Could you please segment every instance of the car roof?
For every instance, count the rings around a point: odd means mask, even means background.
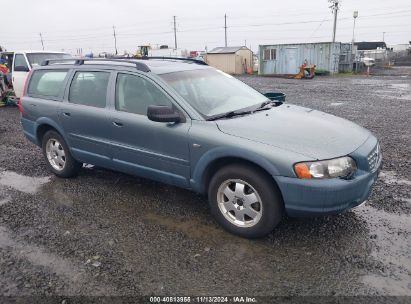
[[[175,72],[185,71],[192,70],[205,69],[209,69],[210,67],[206,65],[202,65],[194,62],[184,61],[168,60],[163,60],[153,59],[149,60],[137,60],[146,64],[154,74],[163,74]]]
[[[113,60],[101,58],[97,60],[89,59],[84,59],[84,62],[80,64],[73,64],[71,60],[66,62],[59,62],[57,59],[56,62],[50,61],[51,64],[39,66],[40,69],[47,68],[61,68],[62,66],[67,67],[81,69],[97,68],[102,69],[114,69],[132,71],[136,70],[136,66],[133,66],[133,63],[144,67],[154,74],[164,74],[184,71],[204,69],[208,69],[212,68],[205,64],[201,64],[194,61],[185,61],[181,59],[176,60],[170,59],[125,59],[117,59]],[[72,60],[83,60],[78,58],[74,58]],[[137,68],[140,72],[142,69]]]
[[[69,54],[66,52],[56,51],[40,50],[21,50],[19,51],[14,51],[14,53],[36,53],[53,54]]]

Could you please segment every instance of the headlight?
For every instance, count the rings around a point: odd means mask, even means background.
[[[321,161],[309,162],[298,163],[294,165],[294,169],[297,176],[302,179],[316,179],[339,178],[345,178],[350,176],[356,171],[357,167],[355,162],[352,158],[347,156],[335,159]]]

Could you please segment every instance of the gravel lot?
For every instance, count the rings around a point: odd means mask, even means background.
[[[40,150],[25,139],[21,130],[17,108],[0,108],[0,295],[209,295],[411,295],[411,177],[411,150],[411,69],[399,68],[392,71],[391,76],[318,77],[313,80],[300,80],[253,77],[240,78],[261,91],[281,91],[287,93],[287,102],[302,105],[337,115],[353,121],[371,130],[380,139],[384,155],[384,167],[367,205],[337,216],[306,219],[287,219],[267,238],[252,241],[235,237],[222,230],[212,218],[205,198],[184,190],[143,179],[92,167],[84,168],[78,178],[65,180],[54,177],[47,170]]]

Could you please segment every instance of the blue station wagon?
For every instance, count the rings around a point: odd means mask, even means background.
[[[369,131],[344,119],[311,109],[272,100],[232,76],[194,60],[164,59],[151,59],[144,60],[92,60],[80,59],[55,62],[46,61],[30,73],[19,105],[22,116],[21,121],[25,135],[31,141],[42,148],[48,166],[58,177],[74,177],[84,162],[90,164],[155,180],[208,195],[211,212],[223,227],[234,234],[250,238],[261,237],[271,232],[286,214],[290,216],[313,216],[338,213],[359,205],[367,199],[382,162],[382,156],[378,141]]]

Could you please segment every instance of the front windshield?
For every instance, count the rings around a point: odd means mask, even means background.
[[[28,53],[27,56],[29,62],[31,66],[35,65],[39,65],[44,61],[48,59],[67,59],[72,58],[72,56],[68,54],[62,53]]]
[[[198,70],[184,71],[165,74],[159,76],[170,85],[195,109],[206,118],[234,111],[238,111],[258,105],[260,105],[268,99],[266,97],[244,83],[238,80],[232,76],[218,70],[210,69],[200,69]]]

